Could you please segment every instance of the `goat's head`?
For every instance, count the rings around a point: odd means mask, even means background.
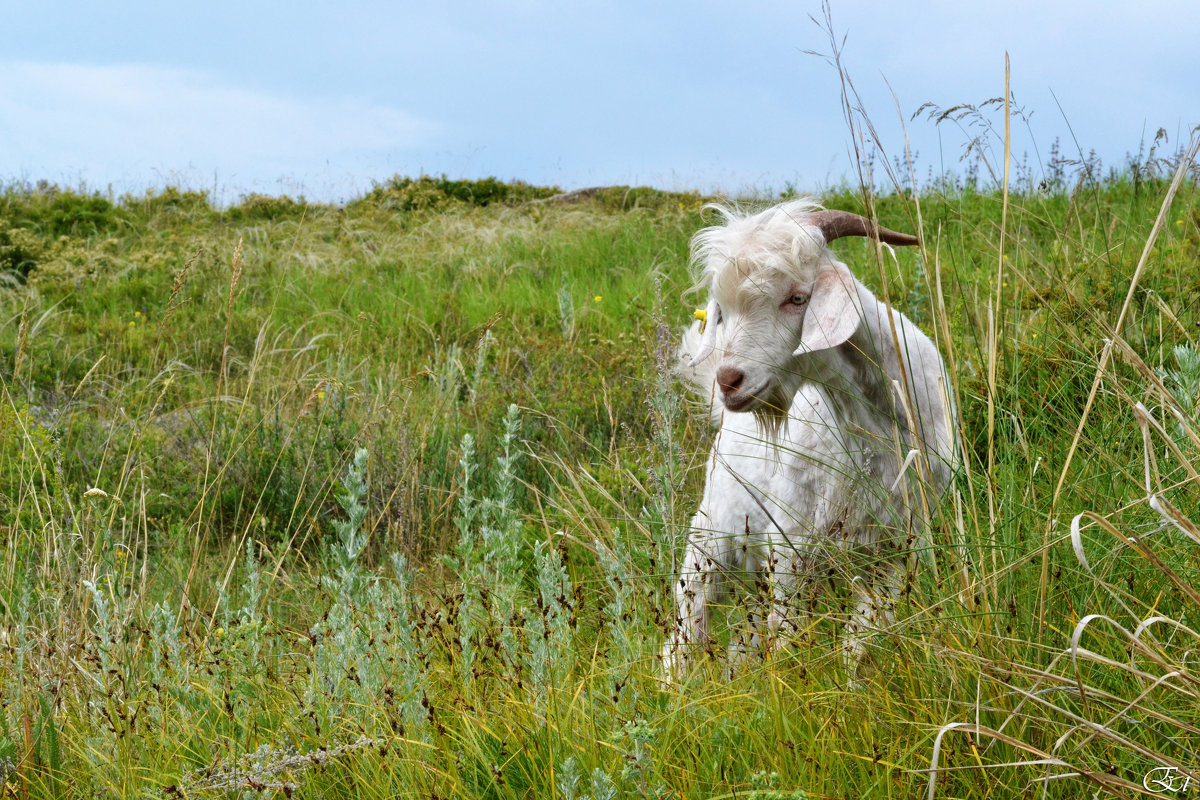
[[[706,327],[692,366],[718,352],[721,360],[714,374],[727,411],[752,411],[769,418],[785,414],[804,379],[803,356],[836,347],[848,341],[862,322],[858,282],[826,246],[841,236],[869,236],[894,245],[917,245],[917,238],[885,229],[860,216],[848,212],[824,210],[807,201],[793,201],[750,215],[719,207],[725,223],[699,231],[692,240],[692,260],[702,270],[697,288],[709,289]]]

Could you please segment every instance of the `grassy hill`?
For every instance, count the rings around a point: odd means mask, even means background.
[[[877,260],[865,241],[840,241],[835,248],[861,279],[936,337],[955,379],[967,461],[944,505],[893,630],[872,640],[872,671],[852,683],[837,653],[839,598],[833,591],[805,642],[745,665],[731,679],[715,659],[684,686],[661,689],[657,656],[670,618],[671,577],[700,488],[711,429],[670,373],[674,345],[697,304],[686,262],[689,236],[711,220],[700,196],[618,188],[562,199],[552,187],[398,177],[342,208],[258,195],[221,210],[200,194],[171,189],[118,199],[46,186],[8,188],[0,206],[0,797],[618,797],[911,797],[926,790],[931,756],[944,768],[937,797],[1026,796],[1046,786],[1050,796],[1129,791],[1154,767],[1200,767],[1195,664],[1200,482],[1200,197],[1192,171],[1156,229],[1169,180],[1136,173],[1058,182],[1011,196],[948,182],[937,192],[869,198],[884,226],[923,233],[925,245]],[[821,201],[864,213],[864,196],[843,190]],[[726,613],[735,619],[753,598],[737,598]]]

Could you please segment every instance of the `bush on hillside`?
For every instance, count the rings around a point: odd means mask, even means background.
[[[355,204],[374,206],[388,210],[405,212],[443,209],[453,205],[482,206],[520,203],[550,197],[561,191],[556,187],[539,187],[520,181],[504,182],[492,177],[476,180],[453,180],[446,177],[421,176],[415,179],[398,175],[376,186]]]

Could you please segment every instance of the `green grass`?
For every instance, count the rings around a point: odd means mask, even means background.
[[[1168,186],[1139,172],[1012,194],[993,192],[949,183],[919,199],[898,191],[872,201],[883,225],[924,232],[926,246],[877,263],[863,241],[836,245],[852,270],[936,337],[956,380],[967,456],[891,632],[872,641],[873,674],[852,687],[837,654],[836,596],[809,639],[728,679],[719,662],[705,662],[684,686],[662,691],[657,656],[670,616],[670,573],[701,483],[711,429],[661,365],[692,313],[687,239],[708,221],[699,196],[619,189],[561,204],[551,189],[512,184],[396,179],[344,208],[257,196],[224,211],[177,189],[118,199],[45,187],[9,187],[0,202],[0,797],[161,796],[434,797],[912,797],[924,792],[940,732],[938,797],[1031,796],[1053,774],[1089,772],[1045,783],[1051,797],[1120,789],[1161,764],[1200,767],[1195,644],[1197,557],[1200,373],[1192,354],[1200,324],[1200,201],[1193,172],[1183,183],[1146,263],[1110,358],[1102,356]],[[1144,442],[1150,442],[1152,487],[1178,511],[1175,525],[1146,502]],[[845,190],[821,198],[828,205],[863,211],[862,196]],[[1069,465],[1066,460],[1099,370],[1100,382]],[[1072,552],[1071,521],[1085,511],[1078,537],[1088,568]],[[1161,615],[1135,646],[1121,631]],[[1163,427],[1139,427],[1138,401]],[[1068,766],[1012,765],[1050,755]]]

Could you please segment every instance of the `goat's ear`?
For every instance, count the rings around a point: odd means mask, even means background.
[[[802,336],[795,354],[800,355],[810,352],[833,348],[847,341],[857,329],[861,321],[861,312],[857,304],[856,282],[844,265],[836,264],[824,268],[817,275],[803,321]]]

